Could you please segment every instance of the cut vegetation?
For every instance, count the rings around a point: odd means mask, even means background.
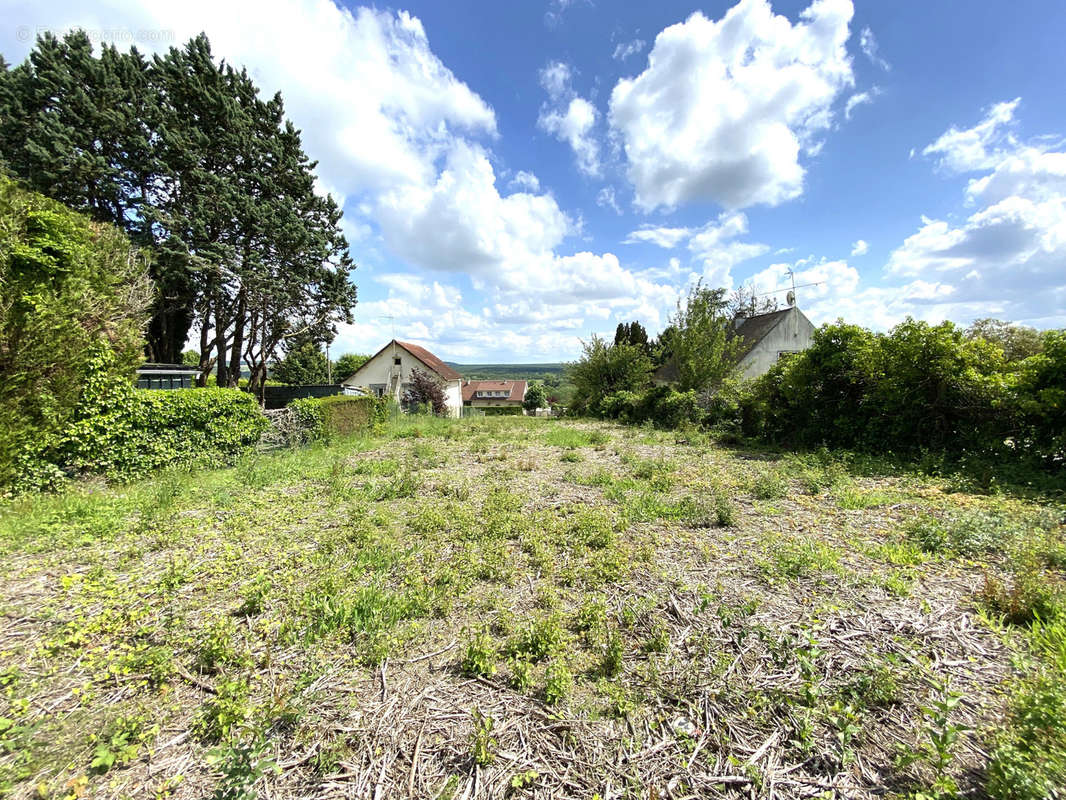
[[[0,791],[22,797],[481,796],[657,797],[774,795],[780,797],[982,794],[1039,798],[1063,781],[1064,659],[1062,509],[1012,496],[975,496],[915,475],[879,477],[827,456],[777,458],[620,426],[508,418],[464,420],[395,419],[378,436],[249,458],[230,470],[170,474],[131,487],[90,486],[62,496],[33,496],[7,504],[2,518],[4,615],[0,624]]]

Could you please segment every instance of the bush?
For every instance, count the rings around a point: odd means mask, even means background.
[[[99,351],[90,362],[93,370],[82,391],[82,402],[69,426],[22,449],[14,460],[18,476],[11,486],[15,492],[57,488],[69,478],[92,474],[122,481],[137,479],[163,467],[227,464],[256,444],[267,423],[254,397],[238,390],[216,389],[139,390],[126,379],[112,375],[113,353]]]
[[[498,407],[488,407],[478,408],[475,410],[486,416],[521,416],[523,413],[523,408],[515,406],[500,406]]]
[[[152,294],[146,264],[119,230],[92,221],[53,201],[18,187],[14,182],[0,174],[0,376],[0,487],[24,479],[13,467],[20,454],[25,469],[26,449],[39,451],[72,422],[82,401],[82,390],[91,371],[106,368],[97,358],[105,350],[113,355],[105,366],[111,376],[130,379],[143,351],[142,332]]]
[[[286,408],[291,409],[294,417],[294,432],[287,443],[293,445],[319,441],[327,442],[335,438],[367,430],[385,420],[387,413],[387,403],[379,397],[335,395],[321,398],[299,398],[290,402]]]

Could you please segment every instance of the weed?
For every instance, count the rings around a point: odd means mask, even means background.
[[[483,676],[488,678],[496,673],[496,662],[497,652],[490,635],[486,631],[481,631],[469,638],[459,667],[464,674],[471,677]]]
[[[266,755],[267,745],[260,737],[248,742],[237,743],[214,749],[208,753],[207,759],[222,775],[212,795],[212,800],[254,800],[261,795],[253,789],[260,779],[271,773],[280,774],[282,770],[271,757]]]
[[[262,612],[266,599],[272,589],[272,584],[269,578],[264,572],[260,571],[243,587],[241,592],[243,601],[237,612],[240,616],[254,616]]]
[[[615,718],[624,718],[636,708],[636,703],[630,691],[620,684],[605,680],[601,680],[598,684],[599,691],[608,699],[608,713]]]
[[[416,474],[406,470],[394,475],[387,480],[373,486],[369,492],[370,498],[375,501],[383,501],[415,496],[422,485],[422,479]]]
[[[565,634],[559,620],[558,616],[553,615],[532,620],[517,636],[509,645],[509,654],[523,656],[534,662],[542,660],[557,653],[565,639]]]
[[[787,496],[788,486],[786,478],[778,469],[768,469],[759,472],[749,485],[749,490],[756,499],[765,500],[781,499]]]
[[[904,527],[903,534],[905,539],[914,543],[926,552],[935,554],[973,556],[1005,550],[1019,531],[1015,526],[1009,524],[1000,516],[984,512],[957,512],[941,519],[928,514],[918,516]]]
[[[652,626],[651,632],[645,640],[642,648],[645,653],[664,653],[669,649],[670,643],[669,631],[662,624],[656,623]]]
[[[623,668],[624,646],[622,638],[617,631],[612,631],[607,634],[600,660],[599,671],[604,677],[612,679],[621,674]]]
[[[583,461],[584,459],[580,452],[574,450],[570,450],[562,454],[561,461],[569,463],[575,463]]]
[[[216,694],[204,703],[193,724],[194,731],[204,742],[217,743],[228,738],[236,729],[247,721],[251,714],[251,709],[248,702],[249,694],[248,684],[242,680],[222,680],[216,688]]]
[[[105,773],[116,766],[122,766],[137,758],[141,744],[153,738],[159,731],[159,725],[145,726],[145,719],[123,716],[112,721],[101,735],[95,738],[96,743],[93,753],[90,769],[99,774]]]
[[[561,660],[554,660],[548,665],[545,676],[544,700],[549,705],[556,705],[570,695],[573,689],[573,677],[565,662]]]
[[[472,712],[473,728],[471,739],[471,756],[474,763],[480,766],[487,766],[495,760],[498,743],[492,733],[494,722],[493,718],[483,714],[478,708]]]
[[[983,585],[979,592],[979,598],[989,610],[1004,617],[1011,624],[1025,624],[1037,618],[1052,619],[1066,607],[1066,587],[1050,573],[1044,571],[1035,560],[1029,558],[1015,565],[1012,576],[1002,578],[990,573],[985,574]]]
[[[575,615],[574,626],[580,632],[590,635],[605,628],[607,617],[607,609],[605,596],[598,595],[587,595]]]
[[[793,579],[809,576],[821,572],[835,572],[839,570],[839,553],[829,545],[819,540],[811,538],[784,539],[773,544],[769,549],[769,554],[758,562],[759,568],[764,577],[771,581],[776,578]]]
[[[520,655],[515,655],[508,658],[508,665],[511,674],[509,683],[513,689],[522,693],[529,691],[533,684],[532,666],[528,659]]]
[[[934,774],[934,780],[930,788],[934,797],[955,797],[959,788],[948,772],[953,756],[953,749],[963,731],[967,730],[966,726],[951,721],[952,713],[959,703],[963,695],[951,690],[946,684],[936,686],[936,693],[929,705],[921,707],[923,718],[922,732],[923,736],[916,751],[901,753],[897,758],[897,765],[904,767],[922,759],[929,764]]]

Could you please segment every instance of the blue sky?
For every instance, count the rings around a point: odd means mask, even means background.
[[[666,323],[679,294],[693,281],[767,291],[785,285],[791,268],[800,283],[819,282],[799,292],[800,305],[816,323],[842,318],[883,330],[909,315],[933,321],[995,316],[1044,327],[1066,325],[1066,107],[1061,103],[1066,15],[1060,2],[979,3],[865,2],[858,0],[616,3],[561,0],[415,2],[393,7],[340,6],[331,1],[172,3],[5,3],[0,50],[10,63],[24,59],[36,32],[83,27],[93,36],[158,51],[206,30],[217,56],[248,67],[265,93],[280,90],[318,168],[320,187],[342,201],[360,295],[355,324],[341,330],[333,351],[376,351],[392,334],[424,344],[445,359],[460,361],[554,361],[574,358],[589,335],[637,317],[655,332]]]

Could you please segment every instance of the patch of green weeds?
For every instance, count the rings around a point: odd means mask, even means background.
[[[460,663],[460,669],[463,674],[472,677],[490,677],[496,673],[497,650],[491,636],[485,631],[480,631],[469,637]]]
[[[566,635],[558,616],[552,615],[535,618],[512,639],[507,648],[510,655],[516,655],[524,657],[533,662],[539,661],[552,656],[559,652],[566,640]]]
[[[544,700],[547,705],[555,705],[563,701],[572,693],[574,684],[573,676],[564,660],[554,659],[548,664],[545,674]]]
[[[785,498],[788,493],[788,483],[784,474],[779,469],[763,469],[749,483],[748,488],[753,497],[760,500],[771,500]]]
[[[812,537],[796,538],[785,537],[774,542],[765,549],[763,555],[757,562],[758,567],[764,578],[771,581],[775,579],[796,579],[822,573],[839,571],[839,552],[828,544]]]

